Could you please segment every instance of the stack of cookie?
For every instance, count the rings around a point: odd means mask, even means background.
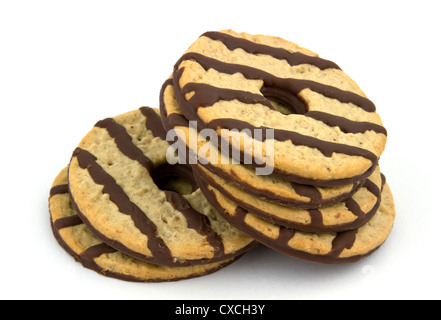
[[[73,153],[70,163],[54,180],[49,200],[53,233],[61,246],[86,267],[108,276],[131,281],[174,281],[210,274],[230,264],[260,243],[290,256],[321,263],[340,263],[353,262],[372,253],[384,243],[391,231],[395,216],[393,197],[379,166],[379,158],[385,148],[387,134],[374,105],[354,82],[335,63],[319,58],[315,53],[280,38],[236,33],[228,31],[206,33],[196,40],[177,63],[170,78],[165,81],[160,91],[160,109],[145,107],[100,121],[86,134]]]
[[[74,152],[69,166],[63,169],[54,181],[50,193],[49,204],[53,234],[61,246],[84,266],[107,276],[130,281],[146,282],[175,281],[210,274],[230,264],[243,254],[256,246],[255,241],[227,223],[207,201],[195,182],[191,168],[184,165],[170,166],[166,161],[166,154],[169,144],[165,139],[166,133],[161,123],[158,109],[144,107],[118,116],[100,121],[82,140]]]
[[[227,31],[207,32],[194,42],[176,64],[172,75],[163,85],[160,96],[161,116],[166,130],[174,129],[176,140],[174,149],[182,155],[185,146],[186,154],[179,159],[193,164],[199,186],[210,203],[230,224],[265,245],[287,255],[311,261],[331,264],[353,262],[372,253],[383,244],[391,232],[395,216],[393,197],[379,166],[379,158],[385,148],[387,134],[375,107],[354,81],[333,62],[319,58],[317,54],[280,38]]]

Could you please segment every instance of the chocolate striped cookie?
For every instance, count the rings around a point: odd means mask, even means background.
[[[332,205],[319,208],[307,209],[292,208],[260,199],[252,194],[247,193],[232,183],[216,175],[199,165],[196,172],[207,182],[218,191],[226,197],[234,202],[244,209],[254,214],[262,219],[281,226],[309,232],[324,232],[328,231],[339,232],[350,230],[358,228],[370,220],[377,211],[381,200],[381,195],[382,181],[379,166],[358,191],[351,197],[341,202]]]
[[[223,195],[199,175],[195,175],[202,190],[212,205],[233,225],[268,247],[287,255],[309,261],[327,264],[338,264],[355,262],[373,253],[386,241],[393,227],[395,216],[395,207],[392,193],[387,183],[383,186],[380,205],[374,216],[360,228],[343,232],[325,232],[319,233],[305,232],[283,227],[262,219],[256,215],[247,211]]]
[[[236,129],[247,132],[246,136],[236,133],[229,141],[233,149],[239,149],[241,156],[254,159],[250,164],[256,166],[266,162],[266,158],[249,150],[246,146],[274,140],[273,166],[274,172],[286,180],[310,185],[327,186],[344,185],[365,179],[372,174],[385,147],[387,134],[373,102],[369,100],[359,86],[333,62],[319,58],[317,54],[280,38],[227,31],[207,32],[192,44],[175,66],[173,76],[175,95],[186,119],[197,121],[200,128],[214,128],[220,137],[222,129]]]
[[[225,261],[211,264],[183,267],[174,267],[154,265],[131,257],[121,253],[95,237],[88,227],[84,224],[73,207],[70,198],[68,191],[67,176],[67,167],[59,173],[55,179],[50,192],[49,205],[51,226],[55,237],[59,244],[71,255],[86,268],[93,270],[103,275],[121,280],[137,282],[155,282],[174,281],[198,277],[210,274],[217,271],[233,262],[237,258],[231,258]]]
[[[168,130],[174,129],[177,137],[184,146],[179,147],[181,153],[186,153],[183,161],[197,163],[203,163],[204,168],[230,183],[247,197],[256,197],[260,199],[291,208],[316,209],[320,207],[328,206],[348,199],[356,193],[366,180],[355,181],[351,184],[331,187],[323,187],[299,184],[285,180],[273,175],[256,175],[253,167],[235,161],[222,152],[209,152],[205,150],[219,150],[219,141],[216,146],[212,140],[204,139],[195,128],[191,127],[189,122],[184,116],[182,111],[175,98],[172,79],[168,79],[162,87],[160,95],[160,102],[161,116],[164,126]],[[190,142],[190,137],[197,140],[195,144]]]
[[[194,190],[195,184],[188,180],[192,178],[191,171],[183,166],[169,166],[166,161],[166,155],[169,144],[165,139],[166,132],[162,126],[158,110],[144,107],[118,116],[100,121],[94,127],[83,139],[73,154],[69,167],[68,182],[73,205],[84,223],[89,227],[97,238],[123,253],[149,263],[168,266],[184,266],[222,262],[242,254],[255,246],[254,240],[228,224],[209,204],[200,190]],[[176,184],[171,177],[179,178]]]

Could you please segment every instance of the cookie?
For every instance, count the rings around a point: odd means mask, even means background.
[[[141,261],[121,253],[96,238],[90,230],[82,221],[76,212],[73,208],[68,191],[67,176],[67,167],[58,174],[53,183],[50,193],[49,204],[50,218],[53,234],[60,245],[72,256],[85,267],[105,276],[127,281],[140,282],[156,282],[175,281],[208,275],[217,271],[233,262],[237,258],[231,258],[223,262],[203,265],[183,267],[176,267],[160,266]]]
[[[330,231],[337,232],[341,232],[358,228],[370,220],[377,211],[380,204],[381,198],[382,179],[379,166],[376,170],[356,193],[351,197],[343,201],[330,206],[312,209],[300,209],[287,207],[260,199],[253,195],[245,192],[230,182],[214,174],[200,166],[196,170],[198,175],[226,197],[234,202],[244,209],[263,219],[281,226],[294,229],[310,232],[325,232]]]
[[[375,106],[355,82],[333,62],[319,58],[317,54],[288,41],[271,36],[253,35],[226,30],[219,32],[207,32],[194,42],[175,65],[173,79],[175,95],[186,119],[197,121],[200,128],[212,128],[221,136],[222,129],[238,129],[228,141],[233,149],[239,149],[243,156],[253,159],[251,166],[267,162],[268,158],[247,150],[245,146],[274,140],[273,166],[274,172],[286,180],[308,185],[327,186],[343,185],[365,179],[372,174],[385,147],[387,134]],[[239,134],[246,131],[245,135]]]
[[[82,140],[73,154],[69,167],[68,182],[73,204],[82,220],[92,231],[97,238],[123,253],[143,261],[155,264],[169,266],[185,266],[221,262],[240,255],[254,247],[255,241],[227,223],[209,204],[199,189],[189,194],[181,194],[174,189],[169,190],[170,181],[161,181],[161,172],[169,172],[172,168],[167,168],[166,155],[169,144],[165,139],[166,133],[161,123],[159,110],[144,107],[118,116],[100,121],[94,127]],[[188,175],[177,173],[183,170],[175,170],[181,180],[188,180]],[[192,185],[191,181],[182,185]]]
[[[384,185],[381,196],[381,202],[378,210],[372,218],[360,228],[343,232],[329,232],[317,233],[305,232],[287,228],[268,222],[249,212],[224,196],[212,186],[200,177],[196,175],[200,186],[210,203],[233,225],[265,245],[284,254],[297,258],[309,261],[326,264],[339,264],[355,262],[373,253],[386,241],[392,230],[396,214],[393,196],[388,184]]]
[[[218,149],[211,140],[206,140],[201,137],[195,128],[191,127],[188,120],[184,117],[182,111],[175,98],[172,81],[168,79],[162,86],[160,96],[161,117],[165,128],[169,130],[174,130],[177,137],[188,150],[178,150],[182,153],[186,152],[184,161],[190,162],[190,158],[196,159],[196,155],[203,160],[198,163],[203,162],[204,168],[225,180],[229,181],[244,192],[255,196],[261,199],[281,205],[294,208],[313,209],[334,204],[351,197],[360,188],[364,181],[356,181],[347,185],[332,187],[320,187],[300,184],[284,180],[277,176],[271,175],[256,175],[254,168],[234,161],[223,153],[208,155],[198,151]],[[197,143],[193,145],[190,141],[190,137],[197,137]]]

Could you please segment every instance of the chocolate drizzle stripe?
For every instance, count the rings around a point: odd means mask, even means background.
[[[221,100],[226,101],[238,100],[243,103],[248,104],[261,104],[266,106],[270,108],[270,109],[274,109],[270,101],[262,95],[244,91],[229,89],[215,87],[211,85],[202,83],[197,83],[191,82],[184,86],[183,90],[184,94],[191,92],[195,93],[192,97],[187,103],[192,106],[192,108],[196,109],[200,107],[205,107],[214,105],[217,102]]]
[[[279,236],[277,240],[283,243],[289,243],[290,240],[295,236],[296,230],[283,227],[280,227],[279,230]]]
[[[365,188],[371,193],[378,198],[381,197],[381,191],[380,189],[375,183],[368,179],[364,184],[363,187]],[[382,181],[384,181],[383,178]],[[384,183],[381,184],[384,185]]]
[[[142,114],[146,117],[146,128],[152,132],[154,137],[158,137],[162,139],[162,140],[166,140],[166,137],[167,133],[164,128],[162,124],[161,117],[151,108],[147,107],[143,107],[139,109]]]
[[[328,113],[316,111],[310,111],[305,114],[306,117],[309,117],[322,122],[326,124],[331,127],[339,127],[343,133],[364,133],[369,130],[373,131],[377,133],[381,133],[387,136],[387,130],[383,126],[368,122],[359,122],[350,120],[343,117],[332,115]]]
[[[349,198],[344,202],[347,209],[356,216],[356,217],[361,218],[364,216],[364,212],[361,209],[359,205],[353,198]]]
[[[117,250],[111,247],[104,243],[98,245],[92,246],[87,249],[82,253],[80,255],[81,260],[83,265],[87,268],[94,270],[101,270],[101,267],[98,266],[94,260],[104,254],[108,254],[117,252]]]
[[[260,54],[269,55],[280,60],[285,60],[292,66],[304,64],[309,64],[317,67],[322,70],[329,69],[341,69],[338,65],[333,62],[317,57],[310,56],[299,52],[291,52],[283,48],[278,48],[253,42],[242,38],[238,38],[221,32],[208,32],[201,35],[216,41],[221,41],[230,51],[240,48],[251,54]]]
[[[99,121],[95,126],[101,128],[106,129],[109,134],[114,140],[119,150],[125,155],[129,158],[140,163],[146,170],[150,172],[153,168],[153,164],[151,160],[147,157],[144,154],[140,149],[133,144],[132,137],[129,135],[124,127],[111,118],[107,118],[107,119]]]
[[[97,162],[97,158],[89,152],[78,147],[72,155],[77,158],[79,165],[82,169],[87,169],[94,182],[104,187],[102,192],[108,194],[111,200],[118,208],[121,213],[129,215],[133,220],[135,225],[148,239],[147,245],[154,257],[163,260],[171,260],[172,256],[170,251],[163,240],[158,236],[156,226],[135,203],[133,203],[121,187],[117,183],[113,177],[107,173],[105,171]]]
[[[206,216],[198,212],[191,207],[187,200],[178,193],[170,191],[164,191],[167,201],[172,204],[173,208],[183,214],[187,221],[189,228],[193,229],[201,235],[206,237],[207,241],[214,249],[214,257],[221,257],[224,253],[224,247],[222,238],[211,228],[210,221]]]
[[[336,99],[343,103],[351,103],[368,112],[375,112],[376,108],[372,101],[355,93],[339,89],[335,87],[308,80],[285,78],[280,78],[261,70],[251,67],[245,65],[225,63],[215,59],[207,57],[198,53],[190,52],[183,55],[179,61],[175,65],[174,83],[176,86],[179,82],[176,73],[181,63],[186,60],[191,60],[196,62],[206,70],[214,69],[221,73],[230,74],[240,73],[250,80],[263,80],[264,86],[283,89],[297,95],[304,89],[309,89],[332,99]]]
[[[248,211],[244,209],[239,206],[237,206],[235,210],[234,217],[238,219],[242,222],[245,223],[245,220],[248,213]],[[214,196],[213,194],[214,198],[216,198],[215,194]]]
[[[213,120],[207,124],[207,127],[215,130],[219,127],[223,129],[231,130],[236,129],[240,131],[247,129],[246,132],[252,139],[257,139],[252,133],[259,129],[263,132],[261,140],[259,141],[266,141],[266,130],[274,130],[274,138],[279,141],[291,141],[293,145],[305,146],[311,148],[315,148],[322,152],[323,156],[330,157],[335,153],[339,153],[354,156],[359,156],[368,159],[374,164],[378,163],[378,159],[376,155],[368,150],[353,146],[332,142],[325,141],[312,137],[303,135],[296,132],[265,127],[256,127],[244,121],[233,119],[216,119],[218,120]]]
[[[342,132],[347,133],[364,133],[371,130],[377,133],[381,133],[387,136],[387,131],[383,126],[368,122],[362,122],[354,121],[338,116],[332,115],[328,113],[317,111],[307,111],[307,106],[302,103],[298,98],[294,96],[290,97],[280,90],[279,94],[270,96],[267,94],[263,95],[255,94],[250,92],[216,87],[207,84],[197,83],[188,83],[182,90],[184,94],[194,92],[193,96],[185,103],[192,109],[195,110],[202,107],[212,106],[219,101],[228,101],[237,100],[246,104],[261,104],[273,110],[275,109],[267,97],[277,100],[283,100],[282,103],[294,109],[296,114],[301,114],[305,116],[321,122],[331,127],[339,127]],[[262,90],[269,90],[265,86]],[[270,90],[274,94],[274,87]]]
[[[381,173],[382,187],[383,189],[383,187],[386,183],[387,182],[386,179],[385,175],[382,173]]]
[[[77,214],[74,215],[57,219],[53,224],[54,228],[58,231],[65,228],[72,227],[83,224],[83,222]]]
[[[110,253],[114,253],[118,251],[104,243],[101,244],[90,247],[85,251],[81,254],[82,257],[91,260],[99,257],[103,254]]]
[[[308,210],[307,210],[310,216],[311,220],[310,225],[315,226],[319,226],[324,227],[323,220],[323,216],[319,209],[310,209]]]
[[[179,86],[175,82],[179,83],[179,80],[184,72],[184,68],[182,68],[173,73],[173,87],[175,95],[176,100],[182,112],[184,117],[189,121],[197,121],[198,127],[203,129],[207,127],[203,121],[198,117],[197,110],[198,106],[191,104],[186,100],[185,95],[182,90],[178,90]],[[195,99],[192,99],[193,103],[195,102]]]
[[[163,126],[167,131],[172,130],[174,126],[171,122],[169,118],[170,115],[168,114],[166,105],[165,100],[165,92],[167,88],[167,87],[172,86],[173,88],[173,79],[169,77],[163,84],[160,91],[160,109],[161,119]],[[187,121],[187,125],[188,127],[188,123]]]
[[[291,183],[291,186],[298,195],[310,198],[310,203],[313,204],[318,204],[322,202],[322,196],[320,192],[317,188],[310,186],[295,183]]]
[[[330,252],[329,251],[328,256],[338,258],[345,249],[349,249],[348,250],[352,248],[355,242],[358,229],[354,229],[356,230],[352,230],[344,232],[337,233],[337,234],[332,243],[332,248]]]
[[[69,191],[68,184],[62,184],[64,185],[60,185],[52,187],[50,191],[50,197],[55,196],[53,195],[65,194],[69,193]]]
[[[178,126],[185,127],[189,127],[189,123],[187,119],[182,115],[175,113],[174,113],[167,116],[167,119],[172,127],[180,127]]]

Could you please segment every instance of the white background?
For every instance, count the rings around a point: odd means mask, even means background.
[[[16,1],[0,0],[0,128],[1,132],[0,295],[2,299],[440,299],[440,213],[436,204],[440,178],[439,161],[440,61],[439,32],[441,28],[438,1],[259,1],[111,1]],[[173,65],[187,47],[203,32],[225,29],[281,36],[319,53],[321,57],[335,61],[359,84],[375,104],[389,133],[387,146],[380,163],[396,198],[397,217],[393,232],[384,246],[372,256],[355,264],[334,266],[321,265],[300,261],[264,248],[257,249],[226,269],[206,277],[173,283],[151,284],[134,284],[103,277],[74,262],[57,244],[51,233],[47,205],[48,193],[54,177],[67,164],[76,145],[98,120],[147,105],[157,108],[159,88],[172,71]]]

